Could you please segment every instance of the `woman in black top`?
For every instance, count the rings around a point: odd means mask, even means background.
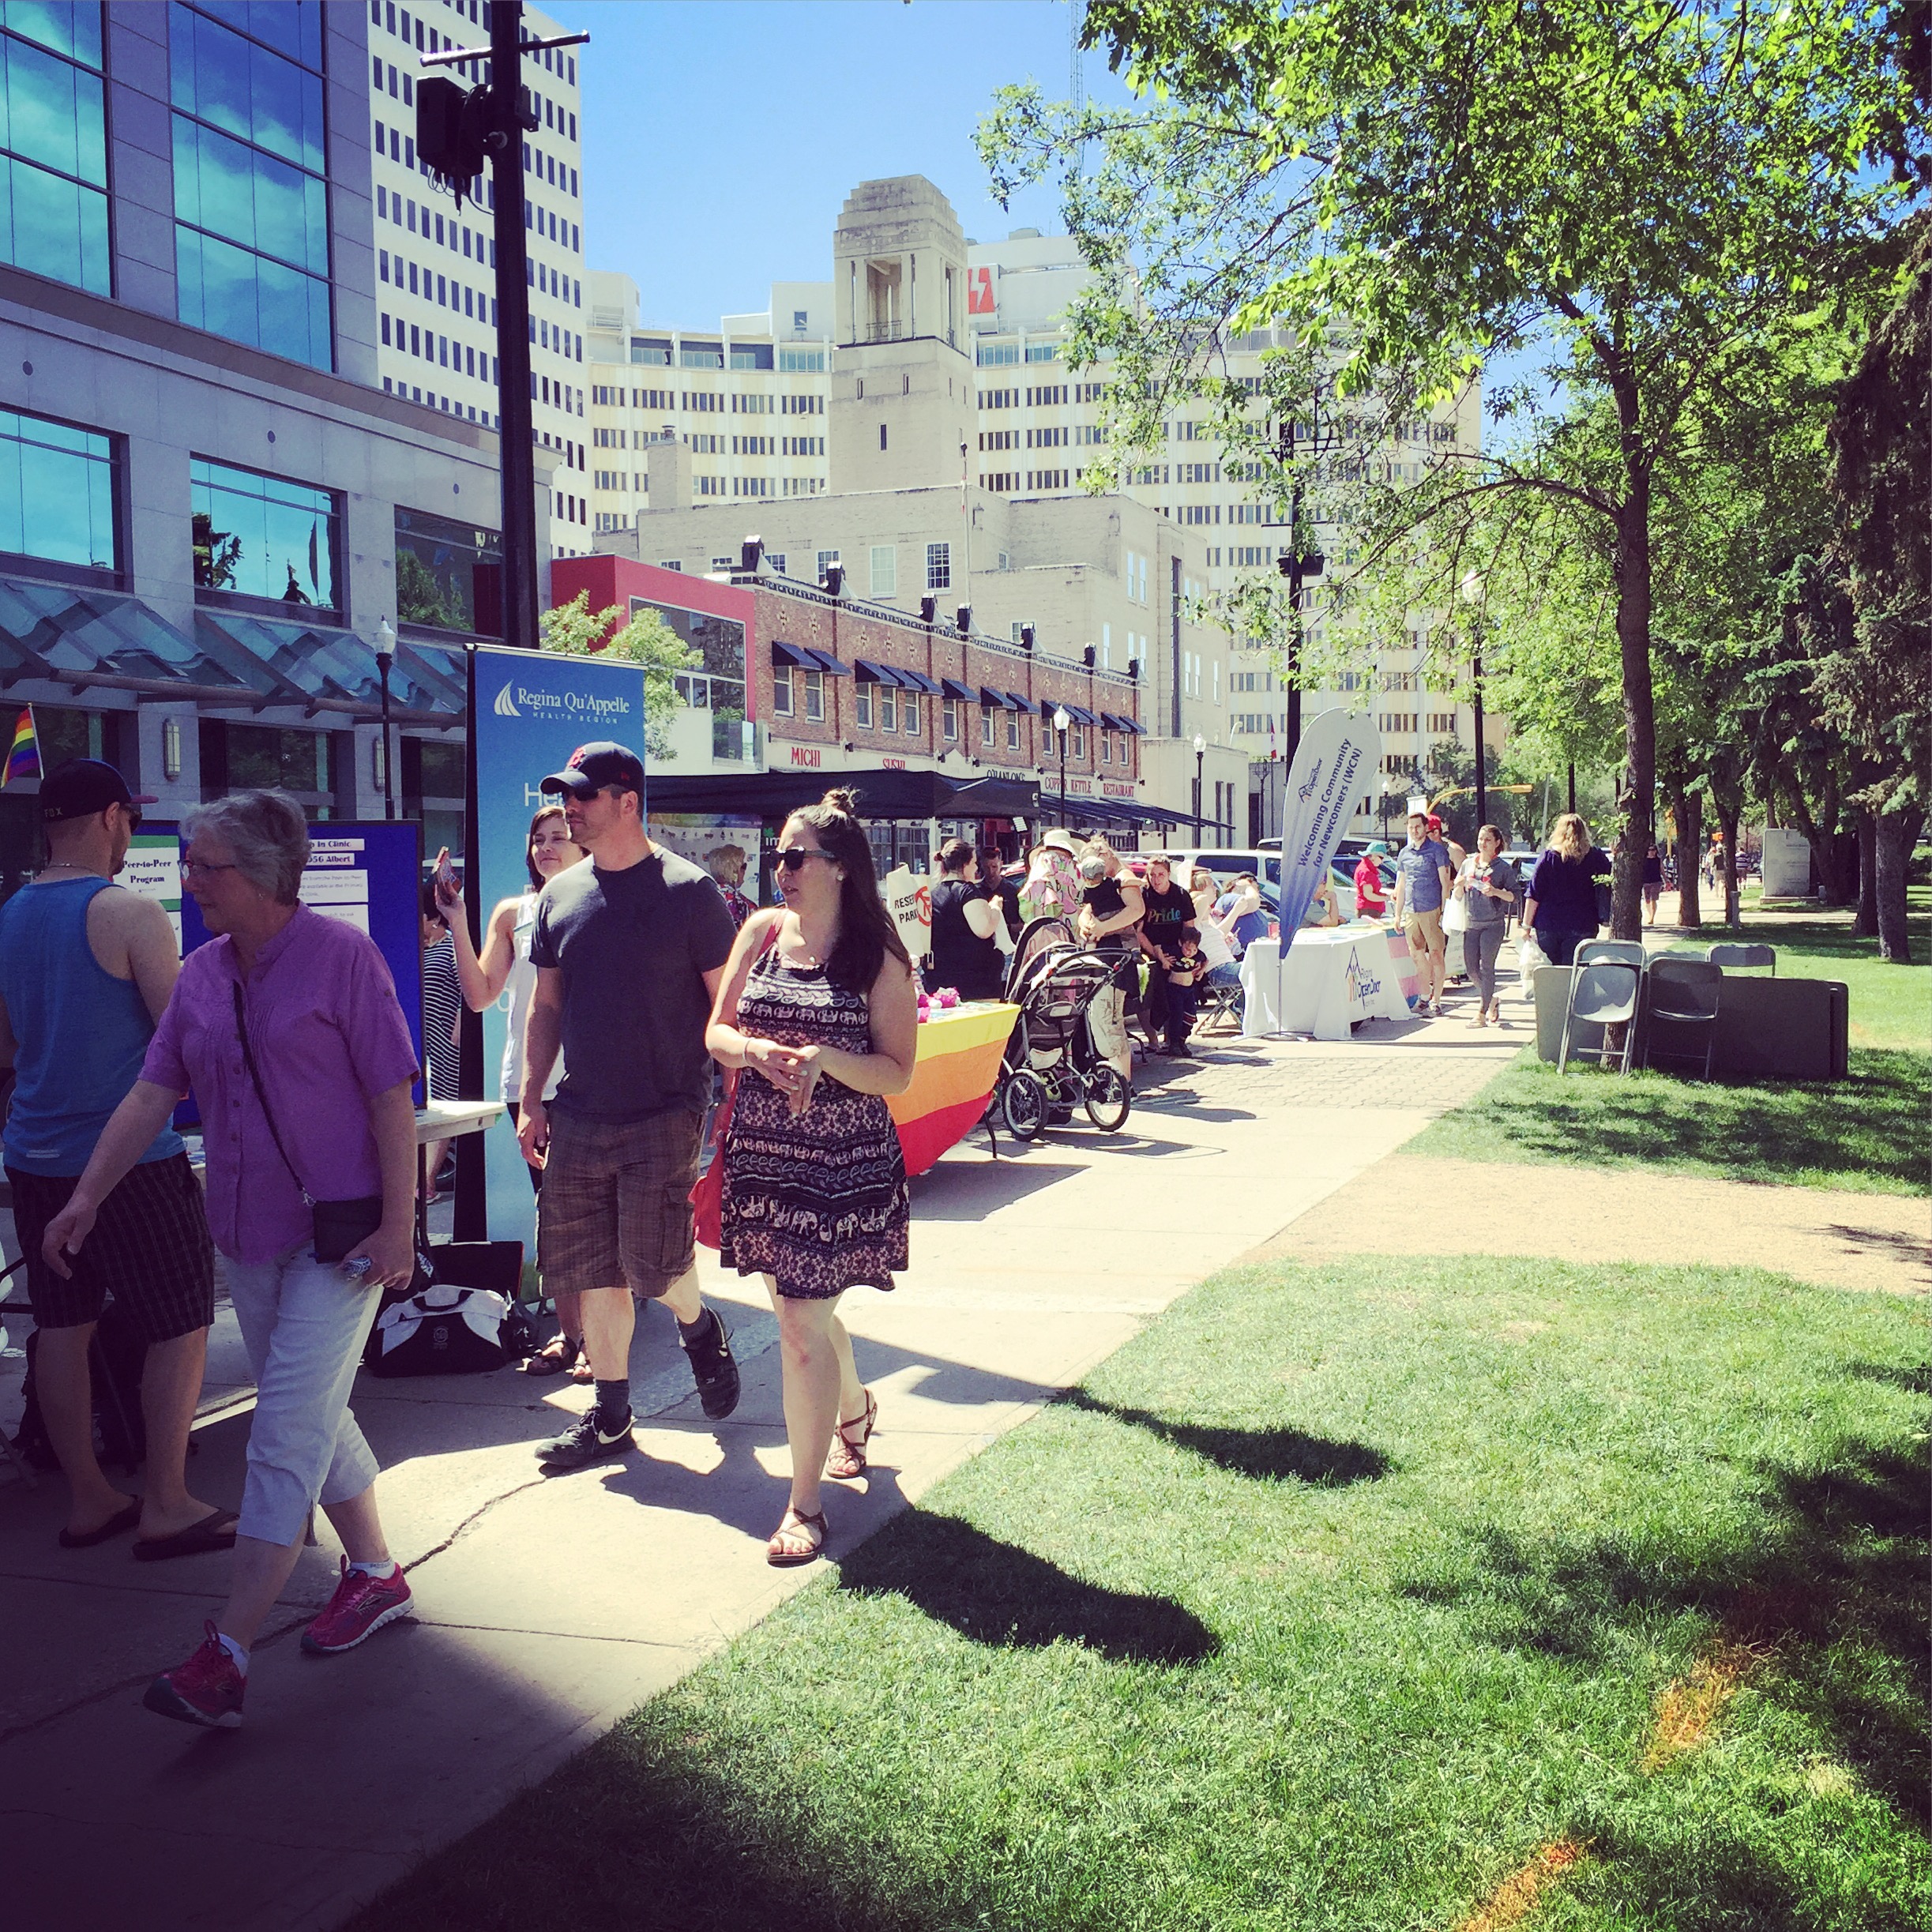
[[[1173,881],[1169,859],[1159,855],[1148,862],[1140,943],[1151,964],[1146,1016],[1149,1023],[1163,1030],[1167,1054],[1184,1057],[1196,1006],[1195,989],[1191,984],[1171,985],[1167,975],[1181,960],[1181,930],[1193,925],[1196,916],[1193,900],[1186,890]]]
[[[1555,821],[1550,846],[1539,859],[1528,889],[1524,918],[1524,930],[1534,931],[1538,944],[1552,964],[1570,965],[1578,943],[1594,938],[1599,930],[1597,883],[1608,884],[1611,867],[1609,856],[1592,844],[1587,822],[1578,814],[1566,813]]]
[[[932,988],[955,987],[963,1000],[998,1000],[1004,991],[1001,956],[993,934],[1000,915],[998,906],[979,883],[978,857],[972,847],[963,839],[949,840],[939,854],[942,877],[932,892],[932,947],[930,975]]]

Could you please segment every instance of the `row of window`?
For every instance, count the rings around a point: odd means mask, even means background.
[[[194,456],[190,457],[192,573],[197,592],[251,599],[336,618],[348,607],[343,577],[340,496],[303,482]],[[86,427],[16,412],[0,412],[0,554],[70,570],[121,572],[129,568],[124,541],[119,439]],[[497,533],[399,507],[396,516],[397,607],[400,620],[461,630],[500,629],[494,574],[501,551]],[[566,521],[583,521],[574,498],[565,498]]]

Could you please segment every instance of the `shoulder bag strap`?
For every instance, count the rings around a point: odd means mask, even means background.
[[[295,1179],[305,1205],[313,1207],[315,1204],[291,1160],[280,1135],[250,1044],[242,986],[239,981],[231,983],[235,1017],[244,1063],[276,1148],[291,1177]]]
[[[734,1068],[726,1069],[725,1094],[713,1123],[712,1139],[720,1142],[730,1122],[742,1069]],[[776,944],[782,924],[784,909],[780,908],[752,962],[754,966]]]

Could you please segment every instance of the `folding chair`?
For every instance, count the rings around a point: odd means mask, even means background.
[[[1558,1067],[1559,1076],[1566,1073],[1576,1022],[1601,1026],[1604,1030],[1598,1063],[1607,1069],[1612,1052],[1609,1028],[1622,1024],[1626,1028],[1620,1054],[1620,1073],[1627,1074],[1630,1069],[1645,955],[1641,943],[1611,941],[1580,943],[1574,954]]]
[[[1195,1023],[1197,1031],[1204,1032],[1231,1019],[1235,1032],[1239,1032],[1242,1013],[1243,990],[1239,982],[1221,987],[1206,983],[1199,989]]]
[[[1655,1066],[1659,1060],[1694,1061],[1697,1057],[1694,1040],[1701,1032],[1703,1047],[1701,1079],[1709,1080],[1714,1051],[1716,1020],[1723,974],[1721,966],[1712,961],[1659,957],[1651,960],[1644,976],[1644,1065]],[[1659,1021],[1670,1029],[1688,1031],[1694,1043],[1686,1051],[1657,1051],[1656,1028]]]
[[[1774,978],[1776,972],[1776,949],[1767,944],[1725,942],[1712,945],[1708,954],[1711,962],[1725,971],[1763,966],[1769,968]]]

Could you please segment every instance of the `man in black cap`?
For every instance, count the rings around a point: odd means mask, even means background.
[[[148,798],[133,795],[118,770],[100,761],[68,761],[45,777],[38,796],[51,862],[0,910],[0,1063],[17,1076],[4,1133],[5,1166],[36,1314],[35,1392],[71,1494],[62,1547],[84,1547],[136,1528],[135,1554],[149,1559],[232,1546],[235,1517],[194,1498],[185,1485],[185,1457],[212,1316],[212,1254],[201,1197],[179,1137],[167,1126],[103,1202],[94,1232],[62,1280],[43,1263],[42,1235],[67,1203],[105,1123],[133,1086],[180,967],[172,924],[158,903],[114,885]],[[108,1296],[148,1346],[141,1389],[148,1470],[144,1498],[132,1498],[108,1483],[94,1454],[88,1344]]]
[[[697,866],[653,844],[645,831],[642,761],[620,745],[603,740],[578,747],[565,769],[542,780],[544,791],[562,793],[570,836],[592,859],[555,876],[539,897],[530,957],[538,972],[527,1029],[520,1138],[527,1159],[545,1171],[538,1260],[551,1291],[581,1293],[585,1347],[597,1389],[592,1411],[536,1452],[550,1472],[571,1469],[627,1450],[632,1444],[628,1366],[636,1297],[663,1299],[674,1314],[706,1415],[720,1419],[736,1407],[740,1380],[722,1319],[701,1300],[696,1274],[693,1216],[689,1204],[712,1075],[704,1032],[736,930],[717,885]],[[553,1100],[544,1102],[543,1089],[560,1047],[568,1070]]]

